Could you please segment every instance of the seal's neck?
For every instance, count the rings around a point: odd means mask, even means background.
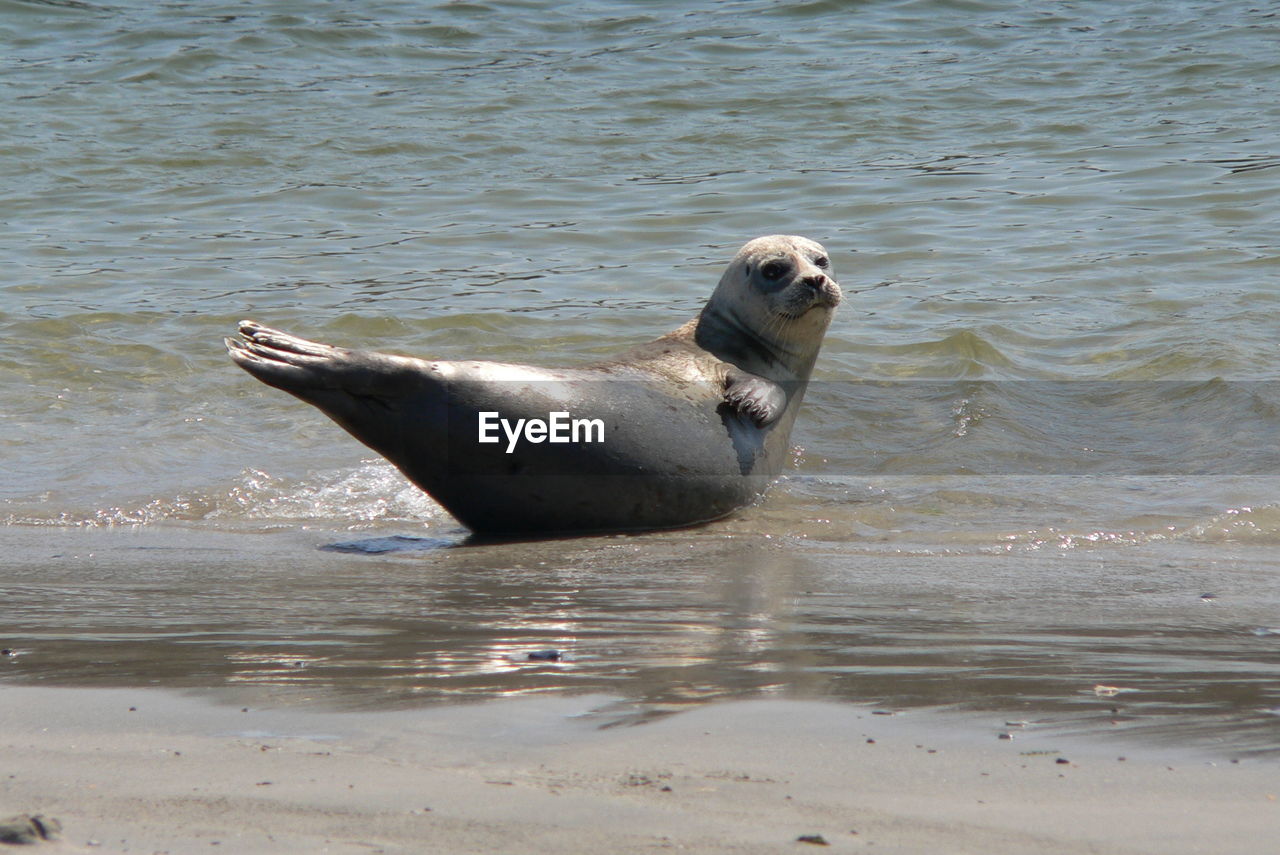
[[[751,373],[779,382],[802,380],[808,377],[818,352],[801,337],[768,335],[769,332],[786,333],[793,321],[781,317],[775,330],[759,330],[757,321],[755,325],[746,322],[735,312],[731,301],[721,302],[713,299],[704,308],[697,321],[694,331],[694,339],[697,345],[721,359]]]

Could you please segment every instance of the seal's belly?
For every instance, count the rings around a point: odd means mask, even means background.
[[[721,517],[754,500],[777,475],[786,451],[786,431],[760,429],[727,407],[710,383],[675,388],[668,382],[577,375],[542,379],[451,383],[444,408],[446,429],[440,439],[438,460],[424,470],[420,456],[400,468],[470,528],[480,532],[553,532],[655,528],[688,525]]]

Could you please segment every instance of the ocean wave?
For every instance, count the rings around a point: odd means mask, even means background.
[[[1148,519],[1129,526],[1105,527],[1048,527],[1000,536],[1001,545],[1006,551],[1021,548],[1039,549],[1045,547],[1064,549],[1084,549],[1097,547],[1134,546],[1164,542],[1188,541],[1193,543],[1264,545],[1280,544],[1280,505],[1232,508],[1190,524],[1175,524],[1172,519]]]
[[[135,503],[85,509],[64,509],[44,511],[35,506],[13,511],[3,518],[5,524],[91,528],[143,526],[171,522],[212,522],[233,527],[240,523],[276,525],[323,521],[355,529],[372,523],[411,522],[418,525],[451,519],[436,502],[408,482],[388,463],[368,460],[358,468],[317,471],[298,481],[277,477],[257,469],[244,470],[229,487],[153,498]]]
[[[1280,505],[1271,505],[1233,508],[1190,526],[1177,535],[1182,538],[1200,543],[1244,543],[1260,545],[1280,544]]]
[[[1233,382],[1215,378],[1207,381],[997,381],[992,380],[821,382],[810,385],[799,441],[822,451],[833,471],[842,474],[974,475],[1105,475],[1109,476],[1256,475],[1280,474],[1280,452],[1274,440],[1280,433],[1280,385],[1267,382]]]

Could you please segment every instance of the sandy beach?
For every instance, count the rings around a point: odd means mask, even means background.
[[[661,851],[768,853],[796,851],[927,853],[1264,853],[1280,833],[1280,775],[1274,762],[1193,754],[1020,732],[1001,740],[999,718],[928,712],[883,715],[871,709],[815,702],[761,700],[714,704],[636,724],[626,723],[608,697],[550,696],[390,712],[324,712],[294,707],[263,708],[158,690],[5,687],[0,697],[5,765],[0,812],[52,816],[62,824],[60,839],[37,847],[50,852],[400,853],[423,852],[587,853]]]

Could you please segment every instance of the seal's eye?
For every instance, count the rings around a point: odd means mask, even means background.
[[[813,260],[814,264],[821,269],[828,269],[830,265],[829,258],[826,256],[819,256]]]
[[[774,281],[780,278],[788,272],[789,266],[786,262],[778,260],[772,260],[764,264],[761,268],[761,273],[766,280]]]

